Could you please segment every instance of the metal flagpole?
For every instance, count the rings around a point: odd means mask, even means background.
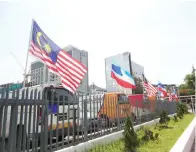
[[[28,47],[26,59],[25,69],[24,74],[24,78],[23,87],[25,87],[26,81],[26,74],[28,62],[29,50],[32,37],[33,25],[34,20],[32,19],[31,27],[30,32],[29,42]]]

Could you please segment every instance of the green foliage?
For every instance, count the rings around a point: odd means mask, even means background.
[[[153,131],[149,130],[150,129],[145,129],[144,132],[144,136],[142,138],[143,141],[146,141],[158,139],[159,134],[158,133],[154,133],[156,134],[154,135]]]
[[[134,130],[131,118],[128,116],[126,119],[124,130],[123,134],[124,138],[123,137],[124,144],[124,148],[125,152],[135,152],[136,148],[139,144],[138,137],[137,139],[137,135]]]
[[[194,95],[195,93],[195,76],[194,72],[191,73],[186,75],[184,79],[184,83],[179,86],[179,91],[181,96],[188,95]]]
[[[193,89],[189,89],[183,90],[184,89],[180,90],[179,91],[180,96],[184,96],[193,95],[195,94],[195,91]]]
[[[167,127],[168,125],[169,120],[170,122],[170,117],[169,119],[168,114],[164,109],[160,114],[160,118],[159,123],[163,126]]]
[[[149,129],[155,133],[154,138],[156,135],[158,139],[159,140],[150,140],[147,142],[143,142],[144,144],[141,142],[137,149],[138,152],[152,152],[150,151],[157,152],[166,152],[170,151],[170,150],[176,142],[186,128],[189,124],[194,118],[194,115],[192,114],[186,114],[188,115],[184,115],[184,118],[175,123],[171,121],[168,123],[168,127],[170,128],[165,129],[163,128],[162,130],[158,131],[157,135],[156,134],[157,130],[154,129],[154,125],[147,128]],[[123,152],[124,148],[124,140],[120,139],[121,140],[114,141],[114,142],[103,145],[98,145],[87,151],[90,152]],[[144,127],[140,127],[140,129],[136,131],[138,139],[140,139],[143,137],[145,128]]]
[[[175,114],[173,118],[174,122],[178,122],[178,119],[176,115]]]
[[[190,73],[192,74],[188,74],[186,75],[184,80],[185,84],[189,89],[193,89],[194,91],[195,87],[195,77],[194,73]]]
[[[188,113],[188,108],[186,104],[181,102],[180,101],[177,105],[177,118],[178,116],[181,120],[183,117],[183,115]]]

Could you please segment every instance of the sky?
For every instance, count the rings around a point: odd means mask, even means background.
[[[63,48],[68,45],[72,45],[80,49],[88,51],[89,55],[89,84],[93,82],[100,87],[105,87],[105,71],[104,58],[128,51],[132,53],[132,60],[135,62],[144,66],[145,74],[148,80],[152,83],[162,82],[168,84],[181,84],[186,74],[191,72],[192,64],[196,65],[196,1],[180,1],[166,0],[162,1],[156,0],[139,0],[135,1],[131,0],[99,0],[95,1],[89,0],[77,0],[73,1],[63,0],[54,1],[38,0],[20,0],[10,1],[0,1],[0,84],[12,82],[22,81],[28,49],[32,19],[35,19],[44,32],[58,45]],[[30,63],[37,59],[29,54],[27,69],[29,69]]]

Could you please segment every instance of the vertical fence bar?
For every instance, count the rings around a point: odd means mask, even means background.
[[[36,132],[36,136],[35,147],[35,152],[39,151],[38,150],[39,143],[40,137],[39,127],[40,125],[40,121],[41,117],[40,119],[41,115],[40,117],[41,111],[40,107],[42,106],[38,105],[36,107],[37,112],[36,125],[36,130],[35,128]],[[36,99],[40,100],[41,96],[40,93],[41,95],[40,90],[37,95],[37,98]]]
[[[63,100],[62,103],[63,107],[63,111],[62,118],[63,116],[62,121],[62,149],[64,147],[64,143],[65,139],[64,140],[65,136],[64,138],[65,132],[65,121],[64,123],[65,115],[65,96],[63,96]],[[67,100],[67,102],[68,102],[68,101]],[[66,117],[66,119],[67,119],[67,118]]]
[[[24,133],[21,135],[23,135],[22,139],[24,139],[23,145],[22,146],[23,152],[26,150],[27,141],[26,140],[27,125],[27,121],[28,107],[27,102],[24,103],[25,107],[25,112],[24,117],[25,115],[24,120]],[[24,89],[25,96],[23,96],[23,99],[27,100],[28,99],[29,91],[27,88],[25,91]]]
[[[89,101],[90,105],[90,122],[92,119],[92,102],[91,97],[92,95],[90,93],[89,97],[90,98],[86,100]],[[88,127],[90,130],[91,137],[90,137],[92,140],[92,129],[89,125],[89,117],[87,120]],[[86,96],[86,98],[87,98],[87,97]]]
[[[31,105],[27,108],[29,108],[28,112],[29,110],[28,114],[29,116],[28,121],[28,125],[27,136],[28,134],[27,141],[27,152],[29,152],[30,148],[30,139],[31,129],[32,123],[31,125],[32,113],[32,105]],[[32,100],[33,98],[33,89],[32,91],[31,89],[30,96],[29,100]]]
[[[5,150],[5,141],[6,129],[7,115],[8,111],[7,108],[8,110],[8,105],[6,101],[7,99],[8,101],[9,95],[8,97],[9,93],[8,91],[9,91],[7,87],[6,91],[5,104],[4,112],[3,116],[4,116],[3,122],[2,135],[2,144],[1,149],[2,147],[2,152],[6,151]],[[13,94],[14,96],[14,93]],[[11,119],[10,120],[11,122]],[[11,128],[11,125],[10,126]]]
[[[75,145],[76,139],[76,112],[75,107],[74,105],[72,112],[73,110],[73,142]]]
[[[75,101],[77,105],[77,106],[76,110],[77,108],[76,113],[77,120],[76,118],[77,122],[77,143],[79,143],[79,131],[81,131],[81,125],[80,121],[81,117],[80,115],[81,111],[79,104],[79,99],[77,95],[75,95]]]
[[[81,131],[82,141],[86,140],[84,139],[85,137],[84,138],[85,129],[84,131],[85,126],[84,117],[84,104],[82,100],[84,100],[81,98],[83,97],[78,95],[79,109],[80,107],[79,115],[81,127]]]
[[[19,97],[19,89],[17,89],[16,94],[14,109],[14,137],[17,137],[15,138],[14,139],[13,146],[16,147],[20,146],[18,145],[17,144],[17,140],[19,140],[19,135],[18,137],[19,132],[19,128],[22,126],[19,126],[17,122],[18,116],[18,110],[19,100],[20,102]]]
[[[44,115],[44,127],[45,125],[44,130],[44,152],[48,151],[48,101],[45,100],[44,103],[45,103],[44,106],[44,112],[45,110]]]
[[[87,118],[88,120],[87,115],[87,110],[88,112],[87,105],[87,100],[84,101],[84,96],[82,96],[82,102],[84,106],[84,141],[87,141],[88,136],[87,138],[88,130],[88,121]]]
[[[37,124],[36,123],[36,106],[35,101],[37,98],[37,89],[36,88],[34,92],[34,96],[33,100],[34,98],[33,107],[33,132],[32,145],[32,151],[35,151],[36,146],[35,148],[35,143],[37,136],[36,138],[36,133],[35,128],[36,130],[36,125],[39,125]]]
[[[10,131],[11,132],[9,132],[12,137],[8,137],[11,138],[10,143],[11,143],[10,148],[11,148],[10,151],[12,151],[16,149],[16,140],[17,136],[16,132],[18,132],[17,120],[18,112],[17,99],[19,99],[19,91],[18,89],[14,104],[12,104],[11,116],[10,120],[11,122],[10,129],[11,127]],[[12,100],[15,96],[15,91],[13,91],[12,94]]]
[[[3,131],[1,130],[3,130],[2,127],[3,129],[2,124],[3,126],[2,122],[4,117],[3,112],[5,108],[5,102],[6,104],[5,100],[3,103],[3,101],[0,97],[0,103],[2,104],[0,108],[0,133],[2,134]],[[2,144],[0,144],[0,149],[3,149]],[[2,96],[1,95],[1,97],[2,97]]]
[[[94,94],[92,98],[93,100],[93,123],[91,119],[90,122],[91,120],[90,125],[92,126],[93,130],[93,134],[95,137],[95,131],[96,133],[95,126],[95,99],[96,99]]]
[[[57,118],[56,121],[57,119],[56,124],[56,146],[55,144],[56,148],[56,151],[58,149],[58,145],[59,135],[59,124],[58,126],[59,122],[59,95],[55,95],[57,94],[55,92],[54,101],[55,102],[54,105],[56,105],[57,111],[55,115],[56,115]]]
[[[96,111],[96,131],[99,132],[99,128],[98,119],[98,113],[100,108],[99,107],[99,102],[98,104],[99,100],[99,95],[97,95],[96,102],[96,108],[97,106]],[[98,135],[99,135],[99,134],[98,133]]]
[[[52,152],[52,147],[53,149],[52,145],[53,143],[52,142],[54,129],[53,131],[53,125],[55,127],[53,124],[53,112],[52,107],[54,103],[54,94],[51,88],[46,92],[46,97],[48,101],[49,99],[49,103],[48,107],[50,107],[49,116],[50,114],[50,125],[49,132],[50,136],[49,134],[50,138],[49,136],[50,144],[50,152]]]
[[[103,103],[102,101],[104,100],[104,96],[102,97],[101,95],[99,98],[99,107],[100,105],[99,111],[98,118],[99,116],[98,120],[99,118],[98,124],[101,131],[101,136],[103,134],[102,130],[103,130],[102,124],[102,120],[101,117],[100,117],[103,110],[103,105],[102,107]]]
[[[22,145],[21,147],[22,143],[23,140],[21,139],[23,138],[22,134],[23,136],[22,131],[22,127],[21,127],[23,124],[22,120],[23,122],[23,116],[24,118],[23,113],[24,107],[25,106],[21,105],[20,114],[19,128],[19,134],[16,135],[19,137],[19,140],[17,140],[17,146],[18,144],[17,148],[17,152],[20,152],[22,149]],[[22,96],[24,97],[24,93]]]
[[[41,111],[42,115],[41,124],[41,133],[40,146],[40,150],[41,152],[45,152],[44,149],[45,148],[44,143],[44,129],[45,121],[44,123],[45,117],[44,119],[45,115],[45,109],[43,108],[45,108],[43,104],[42,105],[42,110],[41,108],[42,113]]]
[[[118,99],[114,99],[116,104],[116,109],[118,122],[118,128],[117,126],[119,132],[120,128],[120,124],[119,113],[119,108]],[[114,98],[115,98],[115,97],[114,96]]]
[[[67,137],[68,145],[69,147],[70,141],[70,102],[68,102],[67,116],[68,124],[68,128]]]
[[[112,116],[112,104],[113,100],[112,98],[109,102],[110,104],[108,106],[108,112],[107,117],[108,115],[108,120],[109,124],[108,122],[108,128],[111,129],[112,128],[113,120],[114,120]],[[111,119],[110,120],[110,118],[111,118]]]
[[[72,144],[75,144],[76,138],[76,121],[75,108],[75,104],[72,104],[72,117],[73,123],[72,128],[73,126],[72,130],[73,128],[72,133],[73,131],[73,137]],[[73,96],[73,101],[75,100],[75,96]],[[72,103],[73,103],[74,102],[72,102]]]

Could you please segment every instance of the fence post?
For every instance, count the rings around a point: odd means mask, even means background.
[[[136,107],[137,119],[137,124],[140,124],[140,117],[138,107],[139,109],[139,104],[137,100],[136,101]],[[143,105],[143,104],[142,103],[142,105]],[[141,107],[141,109],[142,109],[142,108]]]
[[[117,118],[118,124],[117,129],[120,130],[120,125],[119,112],[119,104],[117,102],[116,106]]]
[[[44,112],[45,110],[44,117],[44,139],[43,137],[44,141],[43,144],[44,142],[44,149],[43,147],[44,152],[49,150],[48,149],[47,146],[48,148],[48,132],[49,134],[48,129],[48,114],[49,116],[48,107],[48,102],[46,99],[45,104],[45,108]]]
[[[191,108],[192,106],[191,110],[192,108],[192,114],[194,111],[193,99],[191,95]]]
[[[83,97],[85,96],[82,95],[82,102],[84,107],[84,111],[83,109],[84,115],[84,141],[88,140],[87,139],[87,135],[88,133],[87,134],[88,130],[87,131],[88,126],[87,113],[87,101],[88,100],[83,100],[84,98]],[[87,97],[85,98],[87,99]]]

